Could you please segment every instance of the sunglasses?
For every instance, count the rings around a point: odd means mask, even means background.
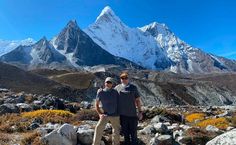
[[[122,80],[127,80],[129,78],[127,77],[121,77]]]
[[[108,84],[112,84],[112,82],[110,81],[105,82]]]

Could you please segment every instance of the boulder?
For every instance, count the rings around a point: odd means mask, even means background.
[[[35,129],[40,127],[41,126],[37,123],[33,123],[29,126],[29,130],[35,130]]]
[[[174,139],[179,138],[177,137],[182,137],[183,135],[183,130],[177,130],[173,132],[173,135]]]
[[[19,107],[20,111],[25,112],[27,112],[32,111],[32,107],[28,104],[24,103],[17,103],[16,106]]]
[[[2,115],[8,113],[19,113],[20,111],[18,107],[14,104],[2,104],[4,105],[0,105],[0,115]]]
[[[80,143],[86,145],[91,145],[93,141],[94,131],[93,129],[89,129],[91,128],[87,125],[82,125],[78,127],[77,133],[78,143]]]
[[[43,143],[50,145],[77,145],[77,135],[76,130],[77,132],[77,127],[73,126],[69,124],[64,124],[59,128],[54,130],[50,133],[42,137],[42,139],[41,139]]]
[[[166,125],[162,123],[157,123],[153,125],[155,126],[154,127],[158,133],[165,134],[167,134],[169,131]]]
[[[151,123],[155,124],[153,123],[166,122],[170,122],[171,120],[161,115],[157,115],[151,120]]]
[[[210,125],[209,124],[206,128],[207,131],[214,132],[218,132],[219,130],[217,127]]]
[[[207,142],[207,144],[205,145],[235,145],[236,143],[236,129],[232,129],[234,130],[229,131],[218,136],[211,140],[212,141]]]
[[[138,132],[141,134],[152,135],[156,133],[156,130],[153,125],[149,125],[147,126]]]
[[[86,101],[82,101],[80,104],[80,107],[84,109],[90,109],[92,107],[91,103],[90,103]]]

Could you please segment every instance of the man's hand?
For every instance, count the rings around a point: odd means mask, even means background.
[[[102,119],[107,116],[104,114],[99,114],[100,119]]]
[[[97,90],[97,94],[101,92],[102,90],[102,88],[100,88]]]
[[[138,114],[138,119],[141,120],[143,119],[143,114],[144,113],[140,112]]]

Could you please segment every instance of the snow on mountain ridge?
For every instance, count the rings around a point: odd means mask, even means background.
[[[31,45],[35,43],[35,42],[36,41],[31,38],[26,38],[28,39],[20,40],[6,40],[0,39],[0,56],[1,56],[13,50],[20,45],[27,45],[25,46]]]
[[[156,40],[164,49],[166,51],[167,55],[175,64],[176,65],[172,65],[170,70],[174,72],[189,73],[205,73],[209,71],[210,72],[223,72],[227,70],[229,71],[233,70],[230,66],[224,65],[226,64],[215,56],[209,55],[211,54],[206,53],[199,49],[193,47],[176,36],[166,25],[157,23],[158,22],[155,22],[140,28],[139,29],[146,33],[148,33],[152,35]],[[228,63],[236,65],[233,61],[227,59],[223,59]]]
[[[151,35],[147,35],[139,29],[135,28],[131,28],[125,25],[115,14],[110,7],[105,7],[100,14],[93,25],[92,23],[88,28],[84,30],[94,41],[104,49],[116,56],[123,57],[149,69],[164,69],[159,67],[159,65],[165,63],[167,67],[170,63],[164,52],[161,47],[157,44],[155,40]]]

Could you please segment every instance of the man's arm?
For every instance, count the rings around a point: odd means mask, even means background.
[[[95,107],[97,112],[99,115],[103,114],[99,106],[100,102],[101,101],[97,99],[95,103]]]
[[[140,97],[138,97],[135,99],[135,103],[137,107],[139,112],[142,112],[141,105],[141,101]]]

